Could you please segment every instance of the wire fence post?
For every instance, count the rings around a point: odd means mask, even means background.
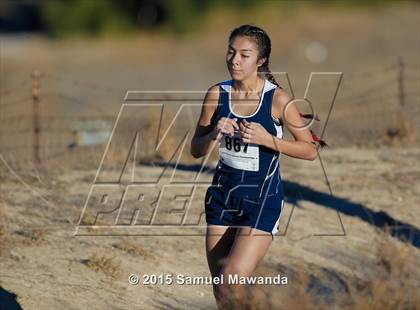
[[[31,74],[32,82],[32,110],[33,132],[33,139],[32,143],[33,147],[33,159],[35,166],[39,166],[41,163],[39,144],[40,144],[40,135],[39,112],[40,90],[40,72],[37,70],[33,70]]]
[[[404,62],[402,57],[400,55],[398,63],[398,87],[399,101],[400,107],[404,107],[405,103],[404,88]]]
[[[415,132],[412,127],[406,113],[405,98],[404,81],[405,83],[405,64],[404,60],[401,55],[398,60],[398,96],[399,108],[397,116],[398,118],[398,129],[400,138],[409,139],[414,139],[415,135]]]

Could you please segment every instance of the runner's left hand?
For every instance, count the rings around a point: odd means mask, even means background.
[[[253,122],[249,122],[244,119],[243,119],[239,126],[241,136],[245,144],[246,143],[252,143],[260,145],[266,145],[266,141],[271,138],[271,134],[259,123]]]

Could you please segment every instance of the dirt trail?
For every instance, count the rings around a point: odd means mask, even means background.
[[[49,204],[37,197],[9,174],[2,182],[2,243],[0,285],[2,289],[17,294],[17,300],[24,309],[48,309],[55,308],[78,309],[86,308],[99,309],[111,308],[116,309],[162,309],[167,307],[197,309],[214,308],[211,285],[181,285],[133,286],[128,283],[128,276],[133,273],[165,274],[169,273],[191,276],[209,276],[205,256],[203,236],[116,236],[73,236],[76,222],[79,216],[95,171],[73,171],[52,180],[48,178],[44,179],[45,187],[39,186],[39,182],[32,180],[39,187],[36,191],[53,193],[44,195]],[[305,162],[283,157],[281,162],[283,180],[288,201],[281,222],[280,234],[285,232],[293,207],[292,200],[297,199],[285,236],[277,236],[257,274],[274,276],[280,273],[290,277],[288,286],[268,286],[260,288],[269,293],[275,305],[279,295],[289,294],[296,283],[295,276],[299,271],[298,263],[302,263],[307,273],[313,275],[313,283],[317,283],[330,296],[345,289],[347,282],[372,277],[375,270],[379,270],[377,249],[384,234],[378,231],[379,224],[371,224],[361,212],[362,208],[374,217],[381,211],[393,219],[418,228],[418,197],[414,183],[418,185],[419,169],[418,162],[420,148],[407,149],[385,148],[374,150],[352,148],[343,148],[321,153],[333,194],[328,195],[319,162]],[[406,264],[419,258],[419,234],[416,228],[417,235],[409,249],[410,257],[405,259]],[[345,236],[314,236],[314,234],[343,234],[336,209],[344,211],[339,213],[345,232]],[[388,243],[400,248],[408,247],[396,237],[390,237]],[[409,270],[413,276],[420,276],[419,265],[414,263]],[[30,176],[23,176],[24,182],[30,182]]]

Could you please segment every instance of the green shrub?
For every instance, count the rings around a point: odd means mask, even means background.
[[[80,34],[96,36],[111,32],[121,32],[129,30],[133,26],[131,21],[119,10],[115,3],[108,0],[60,0],[51,0],[46,2],[43,8],[43,18],[48,28],[52,34],[59,37],[71,34]]]

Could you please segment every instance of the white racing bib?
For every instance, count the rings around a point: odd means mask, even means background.
[[[240,135],[239,131],[235,131],[234,135],[233,137],[224,134],[221,140],[219,148],[219,154],[221,162],[233,168],[250,171],[259,171],[259,146],[256,144],[252,144],[244,143]]]

